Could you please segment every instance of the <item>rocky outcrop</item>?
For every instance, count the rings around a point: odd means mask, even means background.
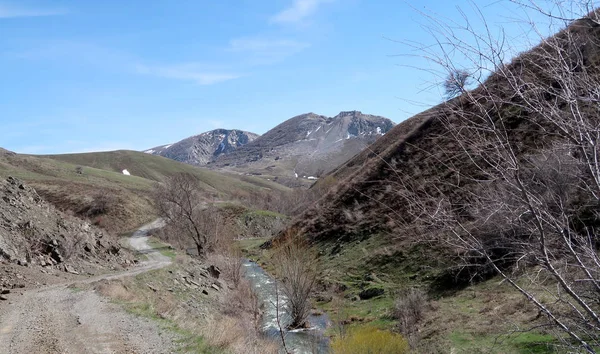
[[[104,232],[77,218],[64,214],[42,199],[33,188],[26,186],[19,179],[9,177],[4,180],[0,180],[0,262],[13,263],[22,266],[37,266],[70,273],[77,274],[77,270],[93,265],[102,264],[114,267],[131,262],[132,256],[121,249],[116,240]]]
[[[190,137],[176,143],[160,146],[146,150],[144,152],[155,155],[161,156],[185,163],[196,165],[204,165],[214,160],[221,155],[227,154],[255,140],[259,136],[256,134],[239,130],[216,129],[202,134]]]

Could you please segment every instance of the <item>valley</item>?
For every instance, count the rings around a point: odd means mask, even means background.
[[[15,117],[1,125],[6,129],[0,150],[0,353],[203,353],[210,354],[599,353],[600,345],[600,11],[590,2],[499,1],[464,9],[437,2],[416,9],[404,4],[367,2],[284,0],[288,7],[275,13],[271,3],[215,4],[205,8],[193,2],[178,5],[137,3],[92,5],[65,1],[65,8],[34,9],[0,2],[0,28],[11,33],[12,42],[0,37],[0,62],[22,75],[0,100],[0,111]],[[408,41],[386,40],[408,51],[408,55],[386,55],[400,61],[405,74],[392,86],[390,73],[373,57],[379,45],[364,40],[384,28],[409,33]],[[36,52],[11,50],[39,31],[57,36],[81,32],[89,43],[60,39]],[[421,97],[427,102],[395,123],[390,118]],[[397,106],[386,103],[396,84],[403,96]],[[506,15],[516,13],[527,19],[506,23]],[[426,23],[414,28],[409,10]],[[424,89],[416,83],[417,74],[428,78]],[[347,106],[382,112],[374,116]],[[240,34],[251,23],[253,34]]]

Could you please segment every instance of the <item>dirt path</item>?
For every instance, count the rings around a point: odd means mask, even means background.
[[[129,240],[132,247],[146,254],[148,259],[138,267],[122,272],[44,287],[26,292],[0,313],[0,353],[14,354],[45,353],[168,353],[174,350],[172,335],[161,330],[156,323],[127,313],[121,308],[91,290],[77,291],[67,288],[73,283],[90,283],[100,280],[132,276],[153,269],[164,267],[170,263],[170,259],[151,249],[147,243],[147,231],[160,225],[159,221],[141,227]]]

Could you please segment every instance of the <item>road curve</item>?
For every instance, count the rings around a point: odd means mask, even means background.
[[[26,292],[0,313],[0,353],[15,354],[44,353],[71,353],[75,354],[90,353],[114,354],[145,353],[168,353],[174,351],[173,338],[159,328],[156,323],[127,313],[119,306],[102,297],[92,290],[75,292],[67,287],[73,284],[90,283],[105,279],[113,279],[132,276],[154,269],[158,269],[170,265],[170,259],[151,249],[147,243],[149,231],[161,226],[161,220],[140,227],[129,240],[132,247],[147,256],[147,260],[136,267],[125,271],[43,287]]]

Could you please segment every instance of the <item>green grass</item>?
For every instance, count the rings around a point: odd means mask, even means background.
[[[243,214],[242,217],[247,217],[245,216],[254,217],[260,217],[275,218],[280,218],[285,219],[289,218],[285,215],[276,212],[265,210],[250,210]]]
[[[177,254],[173,248],[169,245],[165,243],[154,237],[150,237],[148,240],[148,244],[152,249],[156,249],[157,250],[163,255],[172,259],[174,259],[175,258]]]
[[[42,196],[61,209],[70,211],[77,215],[81,211],[86,209],[97,195],[113,197],[114,201],[102,217],[100,225],[115,233],[121,233],[155,218],[152,193],[155,184],[176,173],[185,172],[192,174],[198,178],[200,186],[205,193],[221,199],[226,199],[233,195],[242,195],[259,190],[290,190],[276,183],[253,177],[218,172],[185,164],[172,160],[139,152],[120,150],[122,151],[57,155],[32,155],[8,154],[0,155],[0,178],[12,176],[20,179],[37,190]],[[122,175],[122,169],[127,169],[132,176]],[[82,166],[82,173],[78,174],[75,169]]]
[[[87,168],[93,168],[120,174],[123,178],[136,177],[152,181],[162,181],[168,176],[183,172],[195,175],[201,183],[202,188],[207,191],[218,192],[225,194],[233,189],[250,190],[265,188],[270,189],[285,190],[286,188],[276,183],[261,179],[222,173],[200,168],[162,157],[135,151],[121,150],[117,151],[74,154],[48,155],[42,156],[53,160],[65,162],[74,165],[86,166],[84,173]],[[127,169],[132,176],[122,176],[122,169]]]
[[[476,335],[459,331],[453,331],[450,336],[451,344],[453,348],[462,353],[507,353],[524,354],[529,353],[533,354],[538,353],[559,353],[559,343],[553,336],[534,332],[527,332],[511,334],[493,335]]]

